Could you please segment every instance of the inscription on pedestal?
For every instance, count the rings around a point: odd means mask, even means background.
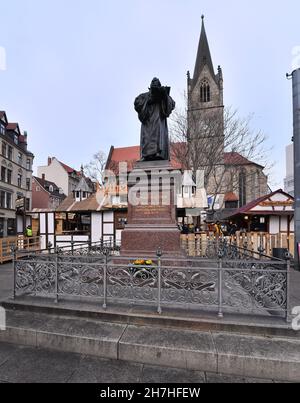
[[[136,206],[135,208],[134,206],[135,214],[138,214],[136,215],[140,216],[157,217],[164,216],[170,213],[170,207],[168,206]]]

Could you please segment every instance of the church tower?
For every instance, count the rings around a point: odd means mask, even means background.
[[[189,135],[192,136],[196,135],[205,138],[209,139],[209,143],[220,144],[219,152],[224,153],[224,116],[223,93],[223,76],[221,67],[219,65],[217,74],[215,74],[204,23],[204,16],[202,16],[202,27],[193,77],[192,79],[189,72],[187,73],[188,79],[188,117]]]

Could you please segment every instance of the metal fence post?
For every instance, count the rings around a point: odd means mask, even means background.
[[[218,291],[219,309],[218,316],[219,318],[223,318],[224,317],[223,312],[223,254],[220,250],[219,254],[218,271],[219,286]]]
[[[290,323],[291,322],[290,309],[290,294],[289,296],[290,288],[290,280],[291,262],[291,256],[289,252],[287,252],[286,257],[286,319],[287,323]]]
[[[13,300],[15,300],[16,296],[16,283],[17,275],[16,271],[17,267],[17,248],[14,244],[11,248],[11,249],[13,256]]]
[[[158,314],[160,315],[162,314],[161,299],[161,274],[162,276],[161,269],[161,259],[163,254],[162,253],[161,249],[159,248],[156,253],[158,258]]]
[[[72,234],[71,243],[71,254],[74,255],[74,239]]]
[[[55,284],[55,303],[58,303],[59,301],[59,269],[59,249],[57,248],[55,248]]]
[[[107,309],[107,277],[108,259],[108,250],[105,250],[105,260],[103,274],[103,299],[104,297],[103,305],[103,309]]]

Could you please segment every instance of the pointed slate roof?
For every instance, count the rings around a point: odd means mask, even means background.
[[[207,65],[210,71],[213,78],[215,78],[215,74],[212,60],[209,46],[205,28],[204,20],[204,16],[202,16],[202,25],[200,39],[199,41],[197,57],[195,67],[193,78],[194,82],[196,82],[201,72],[205,65]]]
[[[79,191],[92,193],[93,190],[90,187],[87,182],[85,177],[83,176],[82,176],[78,185],[75,190],[75,191]]]

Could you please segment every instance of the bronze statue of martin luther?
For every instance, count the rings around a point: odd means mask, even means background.
[[[135,109],[138,113],[139,119],[142,123],[141,134],[141,161],[170,160],[170,151],[168,130],[167,119],[175,108],[175,102],[170,96],[171,87],[163,87],[158,78],[154,78],[149,89],[149,92],[142,94],[135,99]]]

